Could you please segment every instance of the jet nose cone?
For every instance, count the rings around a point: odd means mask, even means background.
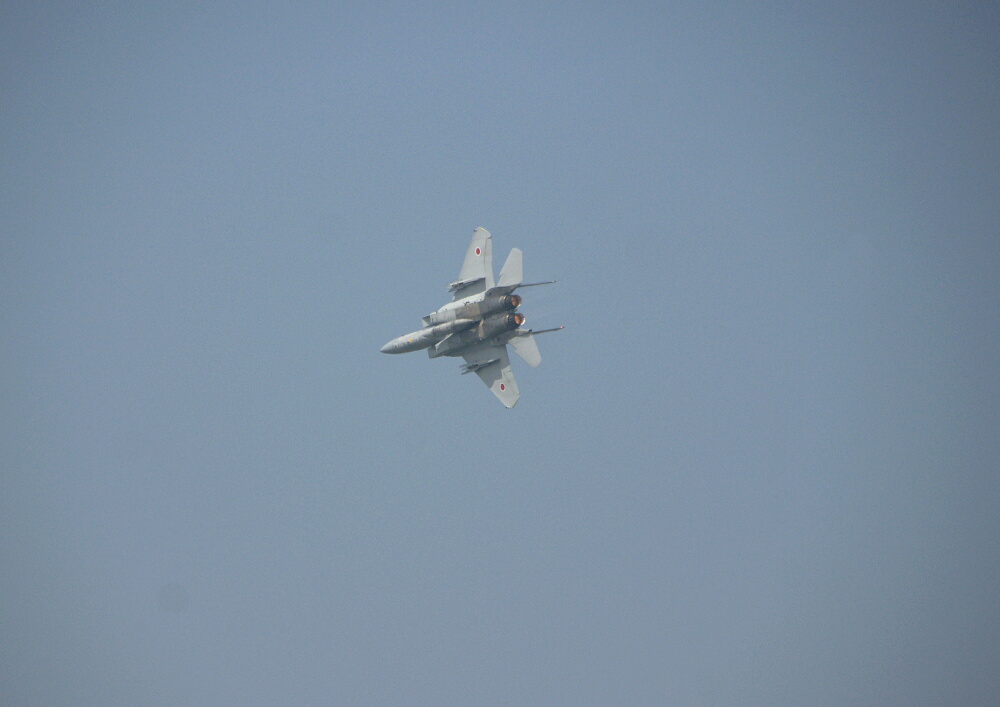
[[[380,352],[385,353],[391,353],[392,342],[389,342],[384,345],[380,348]]]

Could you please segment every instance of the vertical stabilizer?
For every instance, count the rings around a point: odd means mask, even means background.
[[[518,248],[513,248],[502,268],[499,279],[497,283],[498,286],[513,286],[520,285],[523,281],[522,253]]]

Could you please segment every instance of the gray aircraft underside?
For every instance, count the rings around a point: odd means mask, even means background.
[[[521,396],[509,362],[507,344],[532,367],[537,367],[542,359],[533,335],[559,330],[564,327],[536,331],[520,329],[525,320],[524,315],[516,310],[523,300],[513,292],[518,288],[551,283],[523,283],[521,250],[512,248],[496,282],[493,275],[491,234],[483,228],[476,228],[457,280],[447,287],[454,294],[452,302],[423,317],[424,328],[396,338],[384,345],[380,352],[394,354],[426,349],[431,358],[442,356],[462,356],[466,362],[462,367],[462,373],[475,372],[505,406],[511,409]]]

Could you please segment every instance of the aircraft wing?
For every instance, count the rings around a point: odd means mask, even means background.
[[[492,261],[492,236],[486,229],[480,227],[475,230],[464,259],[459,276],[459,280],[450,284],[448,290],[454,292],[454,300],[472,296],[494,287],[494,279]]]
[[[462,357],[467,361],[463,372],[475,372],[506,407],[511,409],[519,400],[519,391],[511,368],[506,345],[482,345],[464,352]]]

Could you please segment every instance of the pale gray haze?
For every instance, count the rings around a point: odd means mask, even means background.
[[[782,3],[165,3],[3,2],[0,17],[0,705],[991,705],[1000,693],[1000,12],[994,2]],[[523,291],[526,326],[567,328],[540,338],[541,367],[512,362],[523,397],[510,411],[454,359],[380,355],[379,347],[446,302],[475,227],[492,231],[498,269],[512,246],[523,249],[525,278],[559,283]]]

